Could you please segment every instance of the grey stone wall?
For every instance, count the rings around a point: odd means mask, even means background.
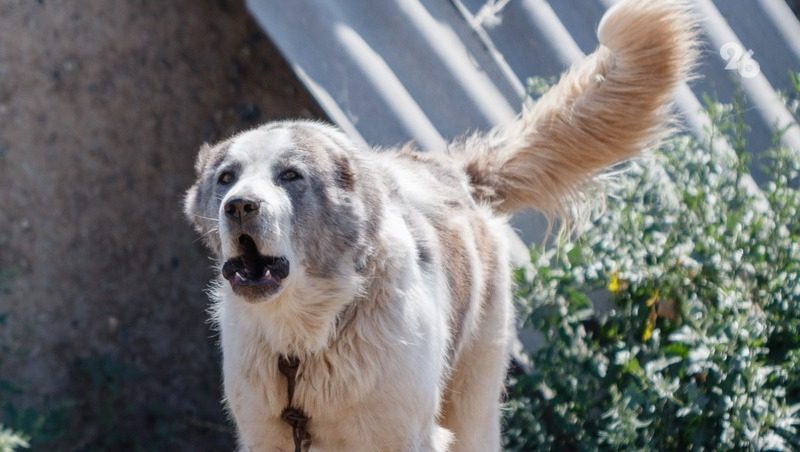
[[[319,110],[244,10],[240,1],[0,0],[0,276],[0,314],[6,319],[0,327],[0,404],[12,410],[1,422],[31,424],[18,410],[30,406],[46,425],[37,429],[34,441],[57,444],[61,450],[126,448],[145,443],[149,449],[188,450],[230,448],[230,435],[220,408],[220,380],[214,334],[206,323],[207,299],[203,291],[210,277],[209,260],[181,213],[181,195],[193,179],[193,158],[200,144],[273,118],[322,116]]]

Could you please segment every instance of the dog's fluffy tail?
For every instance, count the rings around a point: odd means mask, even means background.
[[[598,34],[600,45],[597,50],[575,66],[532,107],[527,109],[511,124],[451,145],[452,155],[460,160],[471,181],[474,198],[490,205],[499,213],[511,213],[527,207],[534,207],[548,214],[564,214],[573,199],[598,170],[633,156],[656,142],[667,128],[670,113],[669,104],[674,90],[690,73],[696,53],[696,31],[693,16],[685,1],[671,0],[623,0],[608,11],[599,26]]]

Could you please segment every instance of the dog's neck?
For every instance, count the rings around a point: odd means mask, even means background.
[[[224,316],[229,321],[235,323],[236,327],[248,330],[277,354],[293,355],[301,357],[317,353],[329,347],[331,342],[336,339],[338,328],[349,319],[348,307],[356,298],[353,294],[342,300],[341,291],[313,279],[307,279],[301,284],[288,284],[280,295],[273,299],[263,302],[251,303],[237,297],[226,284],[221,284],[217,292],[219,302],[218,310],[225,310]]]

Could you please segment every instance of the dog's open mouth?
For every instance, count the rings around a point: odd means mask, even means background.
[[[235,293],[249,297],[254,297],[274,294],[279,289],[282,282],[289,274],[289,262],[285,257],[267,256],[260,254],[254,240],[248,235],[241,235],[239,239],[241,255],[237,257],[230,259],[223,264],[222,271],[223,277],[228,280]]]

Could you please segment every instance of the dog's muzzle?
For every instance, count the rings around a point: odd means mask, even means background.
[[[280,289],[282,282],[289,274],[290,265],[287,258],[280,256],[266,256],[259,253],[257,245],[251,236],[243,234],[239,237],[240,249],[243,253],[239,256],[228,260],[222,265],[222,275],[230,284],[235,293],[246,298],[261,298],[275,294]]]

